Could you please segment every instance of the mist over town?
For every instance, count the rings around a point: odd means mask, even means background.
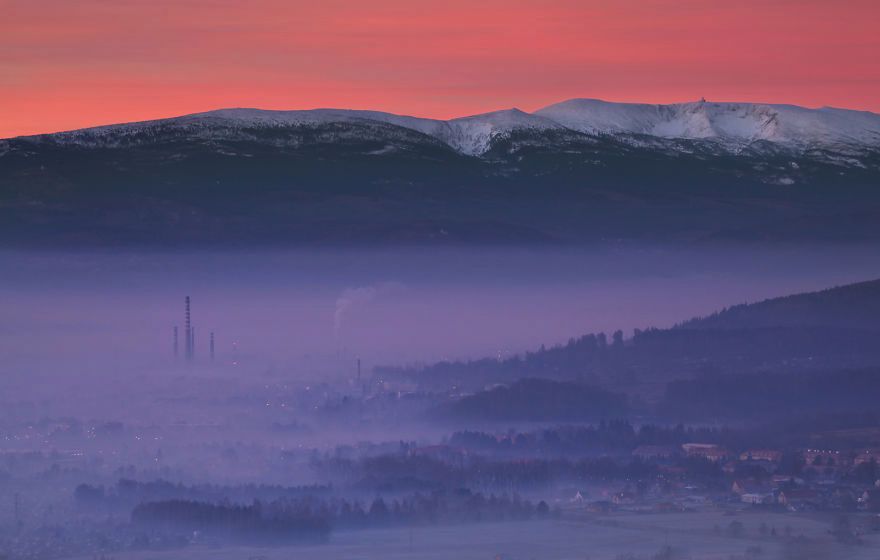
[[[552,559],[627,560],[875,560],[880,548],[880,110],[878,8],[868,1],[681,4],[663,1],[439,2],[75,2],[11,0],[0,19],[0,364],[0,560]]]

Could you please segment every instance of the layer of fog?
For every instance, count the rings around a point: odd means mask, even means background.
[[[250,253],[0,253],[0,433],[4,461],[0,470],[0,529],[11,528],[22,510],[28,530],[67,522],[74,517],[74,487],[85,482],[112,487],[119,478],[217,484],[271,483],[289,486],[322,482],[310,464],[315,453],[333,453],[336,445],[368,442],[356,448],[358,453],[385,452],[410,439],[429,445],[449,434],[447,426],[415,425],[405,411],[406,398],[375,410],[356,381],[358,357],[366,378],[372,366],[511,354],[559,343],[588,332],[666,326],[734,304],[880,277],[880,254],[873,248],[724,248],[680,249],[617,245],[586,249],[409,249],[377,251],[297,251]],[[191,296],[196,338],[195,362],[184,362],[184,296]],[[210,361],[209,335],[216,336],[216,361]],[[173,355],[173,327],[178,326],[179,356]],[[656,538],[640,553],[651,554],[662,544]],[[503,552],[493,542],[480,549],[485,554]],[[707,536],[707,548],[717,548],[716,537]],[[627,552],[614,541],[607,550]]]
[[[0,386],[5,416],[19,422],[29,416],[59,416],[151,422],[168,419],[158,403],[190,398],[217,403],[218,410],[210,414],[197,407],[186,407],[187,422],[209,421],[223,414],[220,409],[231,395],[270,400],[320,381],[352,388],[359,357],[366,377],[373,365],[414,363],[488,356],[502,356],[559,343],[588,332],[665,326],[733,304],[880,277],[880,256],[871,248],[728,248],[680,249],[611,245],[589,249],[492,249],[416,248],[395,250],[172,254],[142,253],[2,253],[0,257]],[[185,367],[173,353],[173,328],[179,328],[179,354],[184,354],[183,299],[191,295],[196,344],[195,366]],[[215,333],[216,359],[209,362],[209,335]]]
[[[213,254],[83,254],[7,253],[0,255],[0,352],[4,357],[1,368],[75,371],[109,365],[120,369],[160,364],[172,354],[172,327],[183,329],[183,297],[191,296],[198,354],[207,358],[209,332],[216,332],[218,360],[253,360],[264,366],[309,370],[309,360],[361,356],[365,364],[410,362],[507,354],[561,342],[582,333],[651,326],[662,327],[727,305],[880,277],[880,256],[873,248],[745,249],[678,250],[619,246],[591,250],[511,249],[286,252]]]

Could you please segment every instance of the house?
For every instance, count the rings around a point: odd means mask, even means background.
[[[758,482],[749,480],[735,480],[732,484],[731,491],[736,494],[741,496],[745,494],[765,494],[770,492],[770,488],[767,486]]]
[[[779,463],[782,459],[782,452],[777,450],[767,449],[751,449],[742,452],[739,456],[739,461],[764,461],[772,463]]]
[[[836,509],[849,510],[858,505],[858,499],[862,495],[852,488],[844,486],[836,486],[829,495],[826,496],[827,500],[824,505],[832,507]]]
[[[774,474],[771,478],[771,480],[774,485],[791,484],[802,484],[804,483],[803,479],[787,474]]]
[[[804,453],[805,467],[815,469],[837,469],[847,467],[851,464],[849,457],[837,450],[823,449],[806,449]]]
[[[787,507],[798,508],[808,505],[814,505],[819,502],[820,497],[819,493],[815,490],[807,488],[797,488],[793,489],[787,489],[780,492],[777,498],[778,503]]]
[[[676,446],[654,445],[640,445],[631,452],[633,456],[644,460],[657,459],[669,459],[679,454],[679,450]]]
[[[687,443],[682,445],[682,449],[688,457],[700,457],[713,462],[718,462],[726,458],[731,455],[726,449],[716,444],[698,443]]]
[[[858,451],[853,459],[853,465],[858,466],[862,464],[873,462],[880,464],[880,449],[864,449],[859,451]]]
[[[857,503],[860,508],[869,511],[876,512],[880,512],[880,488],[871,488],[864,491],[857,499]]]
[[[771,504],[775,501],[772,492],[748,492],[740,495],[740,498],[742,502],[756,505]]]
[[[636,503],[636,496],[633,492],[625,491],[615,493],[612,497],[612,502],[616,505],[630,505]]]
[[[764,504],[772,504],[775,500],[774,495],[771,488],[758,482],[750,481],[735,480],[732,485],[731,489],[733,493],[737,494],[742,502],[755,505]]]

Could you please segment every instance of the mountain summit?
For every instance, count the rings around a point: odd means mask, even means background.
[[[592,99],[574,99],[543,108],[535,113],[576,131],[593,134],[639,134],[667,138],[712,139],[737,142],[765,141],[789,145],[830,147],[835,146],[880,146],[880,115],[868,112],[829,108],[812,109],[791,105],[718,102],[704,101],[665,105],[613,103]]]

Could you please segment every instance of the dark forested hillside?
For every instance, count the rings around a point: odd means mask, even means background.
[[[570,131],[515,131],[493,140],[489,150],[479,156],[464,154],[424,133],[386,123],[361,121],[275,127],[177,126],[159,123],[143,129],[99,129],[0,141],[0,246],[196,246],[397,243],[575,243],[610,239],[739,240],[824,239],[834,241],[880,241],[880,198],[877,165],[841,166],[832,158],[753,147],[734,154],[695,142],[591,136]]]
[[[636,330],[627,340],[622,332],[613,333],[610,342],[605,334],[582,336],[563,345],[501,360],[490,358],[465,362],[443,362],[422,368],[379,368],[382,375],[399,376],[416,380],[421,386],[436,389],[453,386],[477,389],[492,383],[509,383],[522,378],[586,381],[616,387],[654,391],[670,380],[706,374],[737,374],[753,372],[784,372],[856,368],[880,365],[880,281],[872,281],[811,293],[794,295],[731,308],[706,318],[693,319],[671,329]]]
[[[796,416],[806,416],[820,414],[864,414],[876,412],[880,393],[880,369],[804,373],[796,375],[756,374],[729,376],[705,376],[695,379],[669,382],[661,408],[664,415],[681,419],[734,419],[747,418],[754,421]]]
[[[577,421],[621,417],[627,412],[627,401],[624,395],[613,393],[597,387],[569,382],[560,382],[538,379],[523,379],[509,386],[503,386],[462,398],[439,413],[450,418],[491,421]]]
[[[880,280],[873,280],[814,292],[771,299],[756,303],[733,306],[707,317],[693,319],[682,324],[680,329],[737,329],[779,327],[834,327],[852,329],[880,330]]]

